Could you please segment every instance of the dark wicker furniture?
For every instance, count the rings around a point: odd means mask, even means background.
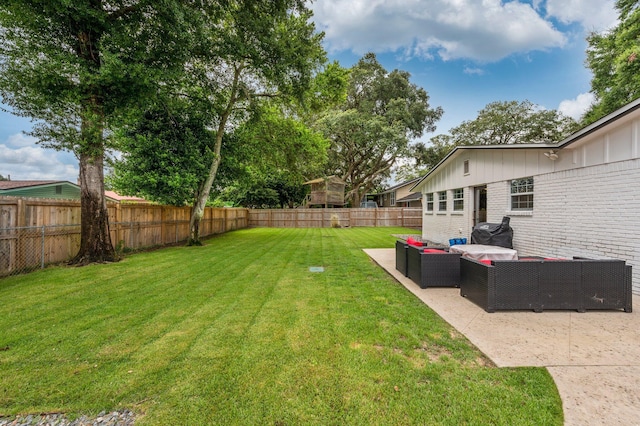
[[[405,276],[407,276],[407,256],[408,244],[406,241],[396,240],[396,248],[395,252],[396,258],[396,269],[401,272]]]
[[[632,298],[631,267],[621,260],[601,260],[580,258],[568,259],[553,259],[531,258],[522,260],[486,261],[477,261],[462,257],[460,261],[460,291],[462,295],[489,312],[500,310],[533,310],[537,312],[553,309],[575,310],[582,312],[589,310],[602,309],[632,311]]]
[[[440,248],[423,247],[419,247],[408,245],[406,257],[407,259],[406,265],[407,269],[406,276],[408,277],[422,288],[435,287],[459,287],[460,283],[460,255],[447,252]]]

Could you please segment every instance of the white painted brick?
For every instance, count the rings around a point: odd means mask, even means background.
[[[538,175],[534,177],[534,210],[532,216],[511,216],[511,225],[514,230],[514,247],[519,253],[528,255],[569,257],[574,256],[619,258],[624,260],[633,267],[633,292],[640,295],[640,160],[628,160],[619,162]],[[436,242],[445,243],[452,237],[470,237],[472,209],[468,202],[471,188],[465,188],[465,215],[459,216],[433,214],[424,216],[423,236]],[[509,210],[509,186],[506,180],[487,184],[487,222],[499,223]],[[465,236],[458,233],[459,228],[464,229]]]

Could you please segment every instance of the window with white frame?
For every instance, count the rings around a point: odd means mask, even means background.
[[[438,193],[439,206],[438,210],[443,212],[447,210],[447,193],[448,192],[444,191]]]
[[[434,208],[434,194],[432,193],[428,193],[426,194],[425,195],[425,199],[426,211],[429,212],[433,212]]]
[[[396,192],[394,191],[393,190],[390,194],[390,204],[391,206],[395,206],[396,204]]]
[[[517,179],[512,180],[510,185],[511,203],[511,210],[517,211],[518,210],[533,210],[534,186],[534,182],[533,177],[529,177],[525,178]]]
[[[456,211],[463,211],[464,209],[464,190],[463,188],[453,189],[453,210]]]

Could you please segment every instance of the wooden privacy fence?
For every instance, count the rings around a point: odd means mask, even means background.
[[[9,275],[43,267],[47,264],[65,261],[74,256],[78,251],[80,242],[80,202],[72,200],[56,200],[28,198],[0,197],[0,275]],[[185,241],[188,237],[191,208],[148,204],[128,204],[108,203],[111,240],[115,247],[119,250],[159,246]],[[248,227],[248,209],[206,208],[199,228],[202,237]]]
[[[249,210],[248,223],[250,227],[300,228],[332,227],[333,223],[337,223],[342,227],[375,227],[396,226],[421,229],[422,225],[422,208],[416,208],[340,208],[332,209],[309,208],[305,209],[265,209]]]

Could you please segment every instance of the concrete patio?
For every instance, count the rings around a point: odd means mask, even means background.
[[[636,310],[630,314],[620,311],[590,311],[583,313],[568,311],[548,311],[541,313],[518,311],[488,313],[460,295],[459,288],[436,288],[422,289],[395,269],[395,249],[365,249],[366,253],[379,265],[456,329],[464,335],[499,367],[539,366],[546,367],[554,379],[562,399],[566,425],[614,425],[625,424],[640,425],[640,312],[640,297],[634,295],[633,302]]]

